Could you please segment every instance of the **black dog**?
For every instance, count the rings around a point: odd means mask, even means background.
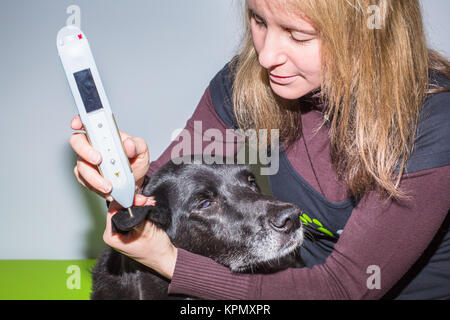
[[[249,167],[244,165],[204,164],[178,164],[170,161],[152,175],[150,180],[146,181],[142,193],[146,196],[155,196],[156,205],[148,207],[133,207],[133,214],[142,220],[147,218],[165,231],[175,246],[212,259],[236,272],[271,272],[285,268],[302,266],[296,254],[303,240],[303,229],[299,219],[300,209],[294,205],[280,201],[271,196],[262,194]],[[148,268],[108,247],[99,259],[93,270],[93,286],[92,299],[160,299],[183,298],[167,296],[168,281]],[[113,223],[122,230],[128,230],[136,225],[136,221],[128,223],[129,218],[127,210],[121,210],[113,216]]]

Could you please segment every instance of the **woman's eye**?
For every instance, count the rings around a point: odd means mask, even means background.
[[[314,39],[315,38],[307,38],[305,39],[304,35],[303,37],[297,32],[290,32],[291,39],[300,44],[305,44],[310,41]]]
[[[310,41],[311,41],[310,39],[306,40],[303,40],[297,39],[293,37],[292,36],[292,40],[293,40],[297,43],[303,45],[309,42]]]
[[[265,25],[265,22],[259,17],[254,14],[252,14],[252,19],[254,20],[257,25],[261,26]]]

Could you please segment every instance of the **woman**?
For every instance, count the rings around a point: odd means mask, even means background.
[[[376,299],[384,298],[413,299],[450,298],[450,234],[449,230],[450,186],[450,65],[447,60],[427,48],[418,0],[378,0],[378,7],[368,0],[246,0],[247,37],[240,54],[214,78],[185,129],[193,132],[193,121],[202,121],[203,128],[279,129],[281,143],[279,172],[269,177],[273,194],[282,200],[294,202],[304,209],[301,221],[317,230],[314,241],[306,240],[300,253],[307,267],[300,269],[289,269],[272,274],[236,274],[210,260],[174,247],[164,232],[147,222],[143,229],[127,236],[135,240],[130,242],[111,232],[111,218],[118,206],[110,206],[104,238],[107,244],[172,280],[168,293],[185,294],[207,299]],[[71,145],[80,157],[74,172],[81,184],[108,198],[110,186],[92,166],[100,162],[99,154],[89,146],[84,135],[76,134],[71,137]],[[139,188],[146,173],[150,175],[169,159],[175,141],[158,160],[148,165],[149,157],[146,142],[123,134],[124,143]],[[152,200],[137,194],[135,205],[152,205]],[[72,129],[81,129],[81,124],[77,116],[72,122]]]

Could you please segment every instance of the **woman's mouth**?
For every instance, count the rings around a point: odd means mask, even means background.
[[[277,84],[283,85],[287,85],[290,84],[296,80],[300,76],[296,75],[287,76],[275,75],[269,72],[269,77],[271,81]]]

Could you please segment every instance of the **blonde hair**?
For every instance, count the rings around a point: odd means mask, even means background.
[[[405,167],[405,163],[412,151],[420,109],[427,93],[440,92],[443,88],[429,88],[429,69],[434,69],[449,76],[450,72],[449,62],[441,56],[427,48],[419,0],[280,0],[285,8],[306,16],[317,30],[321,44],[322,73],[321,96],[327,107],[323,117],[328,126],[331,146],[331,160],[339,178],[346,182],[350,194],[360,199],[369,191],[375,189],[384,196],[407,199],[407,194],[398,189]],[[232,64],[235,75],[233,94],[234,110],[239,126],[243,129],[280,129],[280,139],[288,145],[301,136],[301,117],[299,109],[292,101],[286,101],[275,95],[270,87],[266,70],[260,66],[257,54],[253,46],[250,25],[251,13],[246,6],[246,35],[241,52]],[[381,29],[370,28],[367,24],[370,14],[368,7],[375,4],[381,11]],[[393,175],[398,163],[400,170],[397,176]]]

